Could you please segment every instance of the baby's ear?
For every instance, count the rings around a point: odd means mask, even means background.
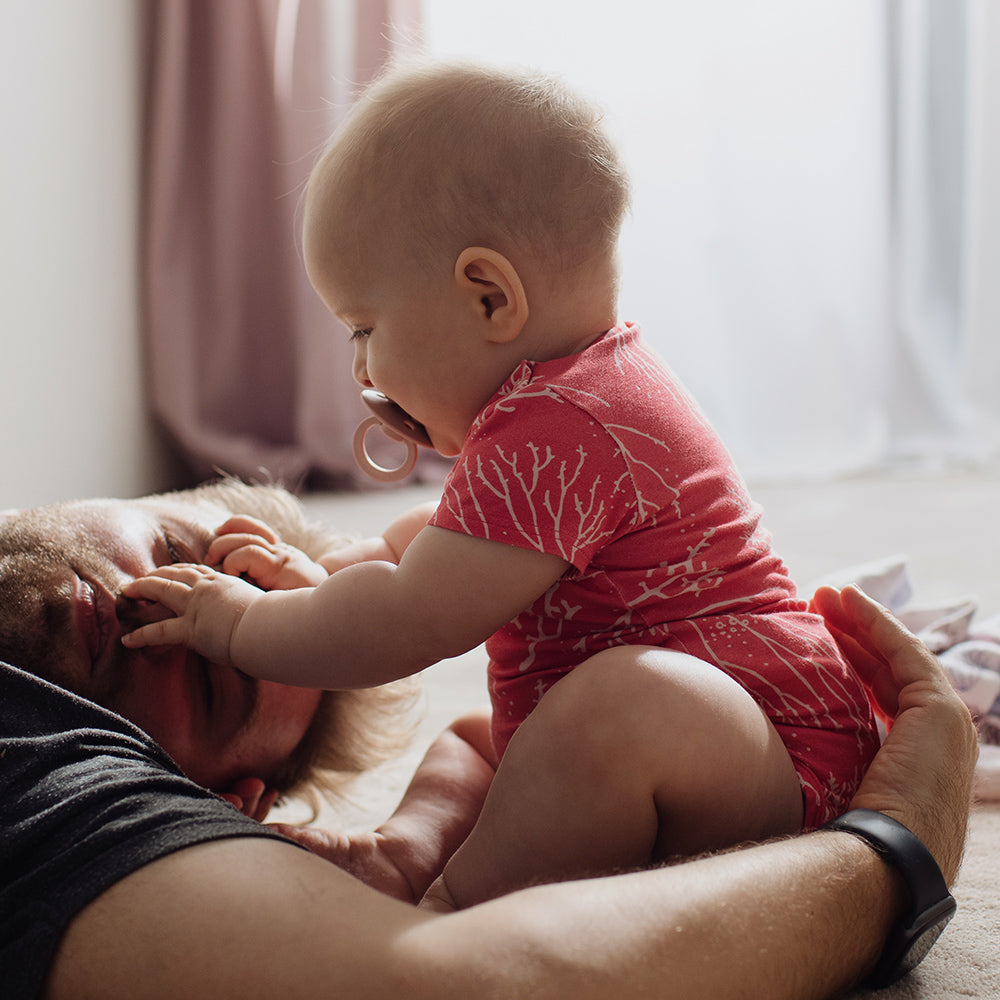
[[[493,250],[481,247],[469,247],[462,251],[455,264],[455,279],[461,291],[475,298],[477,312],[491,327],[488,339],[496,343],[506,343],[514,340],[520,333],[528,319],[528,303],[525,291],[516,269],[507,257]]]

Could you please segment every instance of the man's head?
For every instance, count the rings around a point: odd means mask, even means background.
[[[258,777],[284,794],[296,791],[317,777],[330,788],[396,751],[403,742],[408,691],[404,688],[342,694],[319,692],[253,680],[234,669],[211,664],[180,647],[128,651],[119,640],[123,628],[149,612],[117,596],[124,583],[171,561],[200,561],[217,526],[233,514],[248,514],[267,522],[286,541],[315,555],[333,546],[321,528],[306,523],[300,505],[283,490],[225,481],[191,490],[133,500],[74,501],[0,517],[0,657],[121,714],[150,733],[194,781],[221,792],[243,777]]]

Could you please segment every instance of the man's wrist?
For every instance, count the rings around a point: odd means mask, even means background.
[[[849,833],[865,841],[887,863],[896,871],[905,887],[906,898],[904,908],[890,930],[880,957],[865,983],[868,987],[879,988],[895,981],[912,969],[923,959],[954,914],[956,905],[938,865],[926,847],[907,827],[882,813],[864,809],[855,809],[828,824],[823,829]]]

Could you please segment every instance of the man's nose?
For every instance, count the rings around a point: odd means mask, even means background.
[[[157,602],[133,599],[119,595],[116,600],[116,606],[115,611],[123,633],[129,632],[144,625],[174,617],[173,612]]]
[[[355,340],[354,345],[355,355],[354,353],[353,376],[354,380],[364,388],[374,388],[373,384],[368,377],[367,366],[367,359],[366,338],[360,337]]]

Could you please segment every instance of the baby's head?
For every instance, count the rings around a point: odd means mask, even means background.
[[[363,95],[315,169],[308,190],[305,226],[305,258],[312,275],[333,252],[374,250],[372,266],[416,265],[431,272],[443,267],[450,270],[464,247],[487,246],[514,261],[518,269],[539,269],[548,280],[561,280],[597,263],[606,273],[615,259],[620,228],[629,202],[629,182],[616,150],[603,129],[601,111],[550,78],[458,64],[431,64],[390,71]]]

